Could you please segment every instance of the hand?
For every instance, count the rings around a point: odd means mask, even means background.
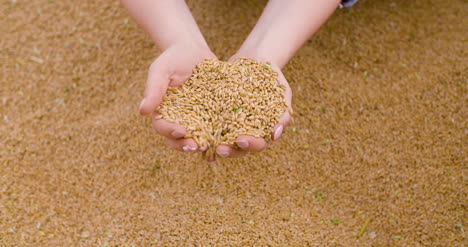
[[[188,152],[199,151],[205,151],[200,149],[194,140],[190,138],[184,138],[186,131],[183,126],[161,119],[156,120],[155,118],[158,114],[154,111],[161,102],[166,92],[168,87],[176,87],[180,86],[189,79],[196,65],[206,59],[215,59],[216,57],[208,47],[182,43],[179,44],[175,44],[167,48],[151,65],[149,69],[146,87],[144,97],[140,104],[139,110],[142,115],[152,114],[152,127],[161,135],[165,137],[168,144],[176,150]]]
[[[272,139],[277,140],[291,120],[291,103],[292,93],[285,78],[280,69],[288,62],[293,55],[308,38],[319,29],[319,28],[337,7],[341,0],[291,0],[287,1],[279,0],[270,0],[264,10],[259,20],[237,53],[231,60],[240,57],[245,57],[252,58],[258,61],[271,62],[272,69],[278,72],[278,78],[280,83],[286,86],[285,96],[289,111],[285,112],[273,129]],[[250,136],[239,136],[236,141],[241,150],[226,146],[218,146],[216,150],[217,154],[224,157],[237,157],[245,155],[248,152],[257,152],[262,151],[266,148],[267,144],[264,139]]]
[[[216,153],[222,157],[240,157],[245,155],[249,152],[260,152],[265,150],[268,144],[265,139],[257,137],[246,135],[242,135],[237,138],[235,142],[240,149],[237,149],[227,145],[221,145],[216,148]],[[292,111],[291,105],[292,97],[292,91],[290,87],[279,66],[275,64],[271,64],[271,68],[278,73],[278,82],[286,86],[285,94],[285,98],[288,108],[285,112],[280,118],[278,123],[274,126],[271,135],[271,139],[274,141],[278,139],[281,135],[284,130],[289,124],[291,122],[292,116],[291,117]],[[240,57],[250,57],[238,54],[237,54],[230,58],[230,62]],[[262,60],[264,59],[252,58],[261,62],[268,62]]]
[[[270,62],[272,69],[278,73],[279,83],[284,84],[286,88],[285,96],[288,109],[279,120],[279,123],[274,126],[272,136],[273,140],[277,140],[285,128],[291,120],[291,106],[292,92],[284,76],[281,72],[281,68],[286,65],[292,56],[309,37],[318,30],[318,29],[338,6],[340,0],[316,0],[312,1],[304,0],[292,0],[288,1],[278,0],[270,0],[264,10],[259,20],[236,54],[230,60],[240,57],[252,58],[257,61]],[[237,157],[245,155],[248,152],[257,152],[262,151],[267,147],[267,142],[263,139],[244,135],[237,138],[236,142],[240,149],[236,149],[228,146],[218,146],[216,150],[217,154],[223,157]]]

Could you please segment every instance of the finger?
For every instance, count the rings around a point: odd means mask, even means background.
[[[201,152],[203,152],[207,150],[208,149],[208,145],[205,143],[199,143],[198,151]]]
[[[289,109],[291,110],[292,100],[292,91],[283,73],[278,73],[278,81],[280,84],[285,85],[285,93],[284,91],[285,99],[286,103]]]
[[[280,118],[277,124],[276,126],[275,124],[275,127],[279,125],[283,125],[283,127],[285,127],[289,126],[290,123],[292,119],[291,113],[288,108],[288,110],[283,113]]]
[[[216,157],[214,156],[212,157],[207,157],[206,160],[211,163],[212,163],[216,162]]]
[[[291,114],[289,110],[282,114],[282,115],[280,118],[278,123],[273,127],[272,140],[274,141],[278,139],[281,135],[282,134],[284,129],[288,126],[291,120]]]
[[[225,145],[221,145],[216,148],[216,152],[219,156],[224,157],[241,157],[246,155],[247,153],[247,152],[242,150],[236,149],[232,147]]]
[[[161,135],[162,135],[168,138],[175,138],[175,139],[184,137],[186,135],[186,131],[184,127],[178,124],[171,122],[168,121],[164,119],[157,119],[153,118],[152,124],[154,129]]]
[[[243,150],[249,152],[260,152],[265,150],[267,146],[267,142],[263,138],[246,135],[241,135],[236,139],[235,143]]]
[[[178,139],[166,138],[166,141],[169,146],[179,151],[188,152],[192,152],[196,151],[198,147],[194,140],[190,138],[186,139],[185,138],[181,139]]]
[[[229,58],[228,61],[228,62],[232,62],[238,58],[240,57],[242,57],[236,54],[235,54]]]
[[[286,79],[282,73],[279,73],[279,82],[284,85],[285,85],[285,94],[284,92],[287,109],[285,113],[283,113],[279,120],[279,122],[273,127],[272,138],[273,141],[277,140],[281,135],[286,127],[289,125],[292,120],[292,91],[288,84]]]
[[[289,110],[290,111],[292,112],[292,91],[290,87],[288,86],[286,86],[285,93],[285,100]]]
[[[141,102],[139,108],[140,114],[144,115],[152,113],[157,106],[161,103],[162,99],[166,92],[169,82],[169,77],[165,70],[166,70],[165,65],[161,64],[156,61],[150,67],[148,72],[148,76],[145,89],[144,98]]]

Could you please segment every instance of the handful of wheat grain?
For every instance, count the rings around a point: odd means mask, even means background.
[[[159,117],[186,127],[186,138],[193,138],[199,147],[206,148],[207,156],[214,156],[216,147],[223,144],[234,146],[236,138],[240,135],[249,135],[263,138],[267,141],[271,140],[272,127],[277,123],[280,117],[287,109],[284,96],[285,86],[278,83],[278,74],[272,70],[270,65],[245,58],[239,58],[232,62],[225,62],[213,59],[208,59],[197,65],[190,78],[181,88],[169,88],[167,93],[157,111],[161,114]]]

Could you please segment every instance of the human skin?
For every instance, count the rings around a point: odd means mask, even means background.
[[[281,71],[295,53],[309,37],[313,35],[335,10],[340,2],[339,0],[270,0],[264,10],[258,22],[236,54],[229,59],[233,60],[239,57],[246,57],[259,61],[271,63],[272,69],[278,72],[278,78],[280,83],[286,86],[285,97],[289,110],[285,112],[273,129],[272,139],[277,140],[291,120],[291,107],[292,93],[287,81]],[[244,155],[248,152],[258,152],[266,149],[267,143],[264,139],[251,136],[244,135],[238,137],[236,142],[240,149],[236,149],[226,145],[218,146],[216,150],[217,154],[223,157],[239,157]]]
[[[139,110],[142,115],[152,115],[152,124],[154,129],[161,135],[165,137],[168,144],[176,150],[188,152],[199,151],[204,151],[199,149],[197,144],[192,138],[184,138],[186,131],[183,126],[161,119],[155,120],[156,114],[154,111],[161,102],[166,92],[168,87],[176,87],[181,85],[190,78],[193,68],[199,63],[208,58],[212,59],[216,58],[208,46],[195,21],[186,4],[183,0],[120,0],[131,15],[136,21],[151,37],[155,43],[162,52],[158,58],[152,63],[149,69],[144,96],[139,106]]]
[[[169,86],[181,86],[189,77],[194,66],[207,58],[216,58],[209,48],[186,4],[183,0],[120,0],[136,21],[151,37],[162,52],[160,56],[150,65],[144,98],[140,104],[140,114],[151,114],[155,116],[154,109],[159,105]],[[238,51],[230,60],[240,57],[245,57],[264,62],[269,62],[274,70],[279,74],[279,82],[286,86],[285,98],[289,109],[285,112],[274,127],[272,133],[272,140],[278,139],[291,120],[291,105],[292,93],[287,81],[281,71],[294,54],[311,35],[315,33],[337,7],[340,0],[270,0],[253,30]],[[152,123],[155,130],[166,138],[169,145],[178,150],[188,152],[200,150],[193,139],[182,138],[186,133],[184,127],[161,119],[157,120],[153,117]],[[227,145],[219,145],[216,150],[217,154],[223,157],[239,157],[251,152],[259,152],[265,150],[267,143],[264,139],[251,136],[244,135],[237,138],[236,143],[240,150]]]

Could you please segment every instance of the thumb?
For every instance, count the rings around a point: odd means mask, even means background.
[[[154,62],[150,67],[149,71],[144,95],[144,99],[140,102],[139,110],[140,114],[144,115],[152,113],[156,107],[160,104],[163,98],[166,93],[169,82],[169,76],[166,69],[164,64],[159,64],[161,63]]]

